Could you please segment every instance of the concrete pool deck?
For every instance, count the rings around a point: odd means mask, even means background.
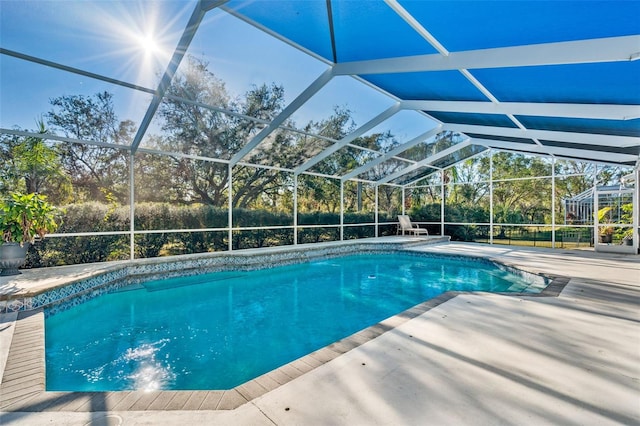
[[[572,277],[559,297],[512,296],[479,294],[458,295],[298,377],[232,410],[220,411],[179,411],[0,412],[0,424],[174,424],[180,422],[190,424],[278,425],[303,424],[640,424],[640,257],[627,255],[611,255],[586,251],[531,249],[473,244],[451,243],[423,247],[418,250],[432,253],[464,254],[494,258],[529,271]],[[6,317],[0,323],[0,344],[4,352],[15,323]]]

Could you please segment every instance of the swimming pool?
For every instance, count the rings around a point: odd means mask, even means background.
[[[372,253],[254,271],[233,271],[147,282],[126,287],[48,317],[45,321],[47,390],[99,391],[133,389],[228,389],[447,291],[538,292],[545,286],[541,280],[532,282],[507,272],[488,262],[428,257],[405,253]]]

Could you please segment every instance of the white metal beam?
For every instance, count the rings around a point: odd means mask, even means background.
[[[461,133],[474,133],[490,136],[495,136],[521,138],[545,140],[574,143],[588,145],[599,145],[617,147],[626,147],[640,145],[640,138],[636,137],[583,133],[567,132],[543,130],[496,127],[475,125],[455,124],[445,124],[443,129]]]
[[[0,54],[9,56],[30,62],[39,64],[45,66],[98,80],[150,94],[155,94],[155,90],[145,87],[133,84],[102,75],[86,71],[51,61],[28,55],[18,52],[0,47]]]
[[[474,86],[482,93],[491,101],[498,104],[499,100],[478,80],[466,69],[460,69],[459,72]]]
[[[627,120],[640,118],[640,105],[589,104],[536,103],[506,102],[495,103],[487,102],[448,101],[410,100],[401,102],[404,109],[428,111],[469,113],[490,114],[504,114],[551,117],[563,117],[593,119]]]
[[[384,154],[355,169],[341,178],[342,181],[346,181],[359,175],[382,163],[391,159],[395,156],[424,141],[436,135],[441,132],[442,126],[440,125],[435,128],[416,137],[398,146]]]
[[[274,118],[268,126],[263,129],[247,144],[231,158],[231,164],[235,164],[243,158],[270,134],[286,121],[290,116],[330,81],[333,76],[332,72],[332,68],[328,68],[295,99],[276,117]]]
[[[337,143],[330,146],[295,169],[295,173],[299,174],[307,170],[337,151],[350,143],[358,137],[375,127],[395,114],[400,110],[400,103],[398,102],[353,132],[343,138]]]
[[[31,137],[46,140],[53,140],[70,143],[74,143],[91,146],[96,146],[116,149],[128,151],[131,147],[129,145],[109,143],[98,141],[88,141],[56,135],[48,133],[37,133],[35,132],[18,130],[14,129],[0,128],[0,134],[9,134],[18,136]]]
[[[426,40],[443,56],[448,56],[449,54],[448,50],[430,33],[403,7],[395,0],[384,0],[387,5],[392,9],[419,34]]]
[[[201,0],[196,5],[166,69],[160,81],[159,85],[134,137],[131,145],[131,149],[133,153],[137,150],[155,114],[161,103],[165,93],[170,86],[171,82],[195,35],[203,18],[207,11],[216,6],[226,3],[228,0],[207,1]]]
[[[423,176],[415,179],[404,184],[403,187],[404,188],[415,186],[422,180],[426,179],[429,176]],[[487,151],[482,151],[465,158],[464,160],[468,160],[485,154],[486,152]],[[444,171],[455,166],[458,163],[455,163],[442,169],[438,169]]]
[[[610,163],[620,163],[632,161],[638,156],[631,154],[622,154],[606,152],[561,147],[547,146],[542,146],[531,144],[493,140],[488,137],[486,139],[472,138],[472,144],[481,145],[497,149],[504,149],[516,151],[523,151],[527,153],[534,153],[546,155],[555,155],[561,157],[571,157]]]
[[[640,42],[640,35],[616,37],[508,47],[457,52],[453,52],[446,56],[439,54],[420,55],[376,60],[347,62],[336,64],[334,68],[334,75],[356,75],[399,73],[433,71],[515,67],[549,65],[630,61],[638,54]]]
[[[423,167],[434,167],[429,164],[447,156],[457,151],[470,145],[470,137],[462,142],[437,153],[422,160],[414,164],[396,172],[391,174],[380,180],[376,182],[378,185],[387,183],[401,176]]]

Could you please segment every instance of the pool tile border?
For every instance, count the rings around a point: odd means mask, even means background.
[[[446,292],[435,298],[431,299],[338,341],[229,390],[195,391],[153,391],[87,392],[54,392],[45,390],[44,313],[42,308],[19,313],[0,390],[0,411],[13,412],[69,411],[82,412],[110,411],[217,410],[232,410],[281,386],[418,316],[461,294],[496,294],[477,292]],[[569,281],[570,277],[554,276],[548,286],[541,293],[501,293],[513,297],[558,297]]]
[[[260,251],[252,250],[242,250],[231,252],[221,252],[148,259],[141,259],[109,265],[94,274],[50,287],[25,291],[15,294],[0,295],[0,313],[28,311],[47,307],[47,315],[80,304],[106,293],[112,292],[127,286],[149,280],[225,271],[263,269],[278,266],[299,263],[317,259],[334,257],[347,254],[405,250],[417,245],[433,244],[450,241],[448,236],[443,237],[431,237],[427,240],[418,239],[411,241],[381,243],[383,242],[344,241],[339,244],[326,243],[267,248]]]

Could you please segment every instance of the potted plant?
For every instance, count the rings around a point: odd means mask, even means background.
[[[611,220],[610,219],[611,206],[607,206],[600,209],[597,213],[598,223],[608,225],[610,225],[598,228],[599,239],[599,243],[610,243],[612,242],[614,230],[613,226],[610,226]]]
[[[18,267],[24,263],[29,245],[35,242],[36,238],[44,238],[45,234],[53,232],[59,227],[56,218],[59,210],[46,200],[46,196],[35,193],[25,194],[18,192],[12,192],[0,202],[0,230],[2,237],[0,244],[0,276],[19,274]]]
[[[611,243],[613,240],[614,227],[608,226],[600,229],[599,239],[601,243]]]

